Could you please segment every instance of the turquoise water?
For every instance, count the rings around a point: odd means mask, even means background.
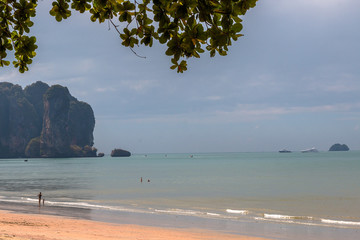
[[[0,159],[0,202],[28,205],[36,205],[38,192],[42,192],[48,206],[55,206],[78,209],[102,210],[102,214],[120,215],[126,213],[185,216],[194,216],[198,218],[216,219],[220,221],[243,221],[290,222],[294,224],[360,229],[360,151],[343,152],[297,153],[231,153],[187,154],[159,154],[135,155],[129,158],[112,158],[107,156],[101,158],[39,159],[30,159],[26,162],[22,159]],[[139,182],[142,176],[144,182]]]

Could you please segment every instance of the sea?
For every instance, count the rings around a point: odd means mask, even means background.
[[[99,158],[0,159],[0,209],[28,213],[50,214],[106,222],[177,228],[195,228],[278,239],[360,239],[360,151],[347,151],[349,152],[287,153],[272,152],[250,153],[189,153],[135,154],[130,157],[117,158],[108,156]],[[38,192],[43,194],[44,205],[38,206]]]

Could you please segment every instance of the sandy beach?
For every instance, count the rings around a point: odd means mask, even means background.
[[[88,240],[97,239],[108,240],[112,239],[133,240],[220,240],[266,240],[261,238],[228,234],[198,229],[173,229],[121,224],[113,224],[93,221],[73,219],[62,217],[45,215],[27,214],[21,214],[4,211],[0,211],[0,239],[3,240],[78,240],[84,239]]]

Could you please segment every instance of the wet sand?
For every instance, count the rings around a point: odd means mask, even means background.
[[[114,224],[85,220],[81,220],[57,216],[42,215],[34,214],[23,214],[4,211],[0,211],[0,240],[83,240],[99,240],[97,239],[106,240],[114,239],[129,240],[220,240],[265,240],[264,238],[260,238],[248,236],[243,236],[232,234],[227,234],[200,229],[178,229],[164,228],[122,224]]]

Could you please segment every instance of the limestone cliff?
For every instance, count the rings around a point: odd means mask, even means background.
[[[69,109],[69,134],[71,145],[77,145],[81,147],[88,145],[92,146],[94,138],[93,137],[93,131],[89,131],[89,129],[94,129],[95,124],[95,120],[93,111],[90,105],[84,102],[78,101],[71,101]]]
[[[36,112],[32,104],[26,98],[20,86],[6,83],[0,83],[0,157],[20,157],[24,156],[24,151],[27,144],[31,139],[37,136],[39,130],[37,127],[35,122],[29,119],[36,119]]]
[[[50,88],[48,84],[39,81],[37,82],[32,84],[24,88],[24,93],[29,102],[33,105],[37,113],[37,119],[35,120],[40,132],[41,132],[42,126],[43,117],[44,113],[44,109],[43,96],[48,89]]]
[[[46,84],[41,82],[37,82],[23,89],[19,85],[3,82],[0,85],[0,158],[26,157],[69,157],[96,156],[96,149],[92,147],[94,142],[93,133],[95,122],[94,114],[90,105],[79,101],[70,94],[67,88],[59,85],[55,85],[50,87]],[[73,149],[77,149],[76,153]]]
[[[68,129],[70,101],[70,94],[67,88],[59,85],[55,85],[50,88],[45,92],[43,100],[44,102],[44,109],[43,124],[40,141],[40,155],[44,157],[67,157],[71,156],[70,145],[70,139]]]

